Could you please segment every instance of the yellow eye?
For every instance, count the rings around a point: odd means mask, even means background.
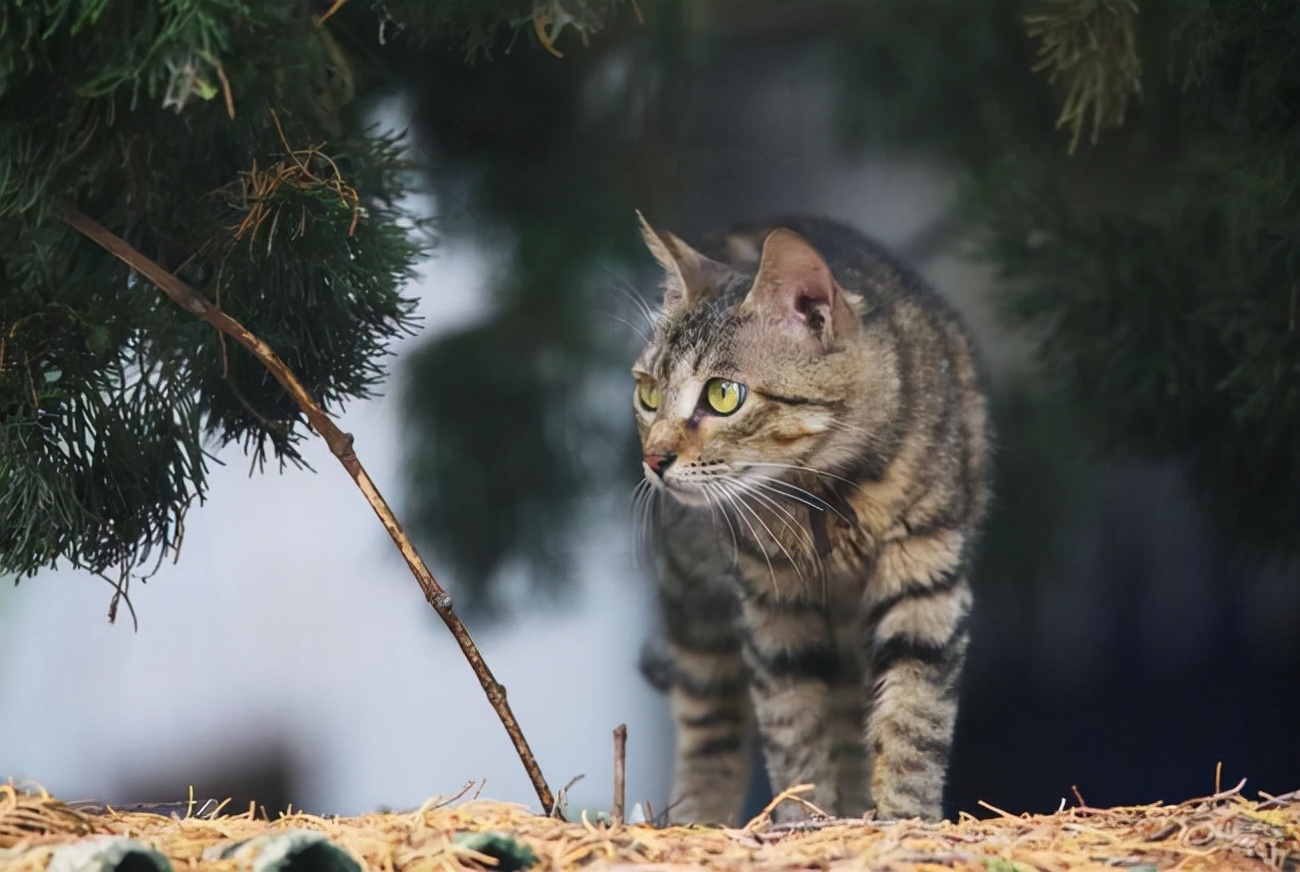
[[[637,387],[637,397],[642,406],[649,411],[653,411],[657,410],[662,400],[661,390],[653,382],[647,381],[639,381]]]
[[[736,411],[744,401],[747,391],[746,386],[736,382],[715,378],[706,383],[705,396],[712,410],[721,415],[729,415]]]

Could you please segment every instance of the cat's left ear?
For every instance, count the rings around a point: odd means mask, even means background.
[[[638,211],[637,215],[644,241],[652,254],[665,271],[663,309],[668,312],[691,307],[725,283],[732,272],[730,268],[701,254],[670,232],[654,230]]]
[[[791,328],[810,340],[823,352],[830,350],[836,343],[856,333],[861,323],[848,299],[848,293],[838,285],[825,261],[812,245],[796,232],[781,228],[770,232],[764,242],[761,257],[753,285],[744,305],[755,308],[777,324]]]

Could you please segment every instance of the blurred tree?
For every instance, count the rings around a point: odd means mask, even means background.
[[[639,250],[631,216],[651,202],[654,144],[661,134],[646,121],[665,83],[659,72],[672,53],[657,36],[675,33],[673,4],[659,3],[643,29],[633,13],[615,16],[620,3],[590,4],[585,22],[606,28],[586,48],[535,44],[505,54],[497,48],[510,40],[504,29],[496,46],[470,46],[480,55],[491,51],[492,61],[465,65],[456,41],[391,58],[393,78],[414,101],[412,116],[441,202],[440,231],[487,242],[494,260],[488,291],[494,304],[486,322],[424,346],[409,362],[404,390],[408,529],[450,565],[463,609],[503,615],[502,571],[522,568],[530,589],[554,595],[567,589],[573,526],[585,496],[609,482],[612,470],[636,468],[611,458],[627,444],[628,423],[621,398],[613,415],[600,379],[627,352],[610,288],[610,264],[630,262]],[[529,19],[514,26],[534,33]],[[564,3],[576,15],[583,4]]]
[[[1188,468],[1198,500],[1232,540],[1271,553],[1294,554],[1300,542],[1300,357],[1297,310],[1300,258],[1300,4],[1280,0],[1244,4],[1222,0],[1053,0],[1049,3],[994,0],[928,18],[912,4],[886,0],[862,16],[842,44],[846,130],[859,143],[871,141],[927,151],[959,167],[967,176],[959,223],[1003,277],[1005,311],[1011,322],[1033,328],[1039,361],[1072,404],[1097,448],[1119,456],[1178,460]]]

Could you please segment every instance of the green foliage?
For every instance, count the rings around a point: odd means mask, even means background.
[[[873,139],[927,151],[959,166],[966,174],[959,224],[1002,277],[1004,309],[1011,323],[1032,329],[1039,361],[1097,447],[1109,454],[1184,462],[1200,502],[1232,539],[1269,552],[1294,553],[1300,509],[1300,332],[1297,322],[1300,234],[1295,203],[1300,202],[1300,82],[1300,4],[1276,1],[1245,4],[1221,0],[1144,2],[1133,10],[1122,0],[1071,0],[1029,4],[997,1],[973,4],[969,38],[951,21],[929,27],[906,7],[884,3],[869,28],[848,36],[846,66],[856,77],[854,91],[882,117]],[[1054,76],[1065,92],[1059,118],[1071,139],[1050,135]],[[1124,121],[1090,148],[1070,153],[1084,126],[1092,132]],[[1043,68],[1034,75],[1029,29],[1040,41]],[[1136,109],[1125,102],[1135,92],[1144,98]],[[925,32],[930,44],[909,55]]]
[[[980,166],[1012,150],[1019,152],[1056,148],[1052,135],[1053,106],[1050,91],[1030,73],[1035,57],[1024,35],[1024,0],[982,0],[942,5],[911,0],[874,0],[829,44],[840,79],[837,109],[841,137],[850,148],[892,149],[931,155],[957,166]]]
[[[206,445],[240,442],[260,465],[269,457],[297,463],[304,422],[281,389],[247,353],[171,303],[112,257],[56,220],[54,207],[64,203],[80,209],[199,290],[279,351],[317,399],[330,408],[370,392],[382,375],[377,361],[390,338],[410,328],[411,302],[400,295],[418,252],[411,221],[397,205],[405,172],[395,141],[366,132],[349,104],[352,72],[330,33],[297,4],[183,0],[100,3],[3,1],[0,37],[0,234],[0,410],[0,570],[28,574],[61,560],[99,572],[127,570],[176,547],[186,509],[205,492]]]
[[[465,60],[491,59],[504,43],[507,53],[523,31],[529,31],[552,53],[563,56],[557,44],[566,30],[573,29],[585,47],[593,35],[610,26],[628,0],[439,0],[435,2],[378,5],[386,24],[409,30],[420,41],[458,41],[463,43]]]
[[[1055,0],[1047,12],[1026,17],[1028,35],[1038,40],[1040,60],[1033,69],[1047,71],[1049,83],[1063,82],[1068,86],[1056,127],[1068,128],[1071,135],[1070,152],[1074,151],[1091,115],[1091,142],[1095,144],[1102,127],[1117,127],[1123,124],[1130,96],[1140,95],[1141,67],[1137,53],[1135,21],[1138,9],[1133,0]]]
[[[971,215],[984,230],[983,254],[999,266],[1007,281],[1007,310],[1013,317],[1039,331],[1038,356],[1051,376],[1090,416],[1099,445],[1112,452],[1185,460],[1202,503],[1233,537],[1268,550],[1294,551],[1300,504],[1300,337],[1296,319],[1300,234],[1295,218],[1300,195],[1300,122],[1293,100],[1300,91],[1300,58],[1293,49],[1300,32],[1300,5],[1278,3],[1261,5],[1209,4],[1195,30],[1209,45],[1166,44],[1168,53],[1150,66],[1179,74],[1180,56],[1204,58],[1187,90],[1156,82],[1147,90],[1165,104],[1115,133],[1115,144],[1093,156],[1085,176],[1059,160],[1034,166],[1002,164],[973,193]]]
[[[996,857],[989,857],[984,859],[986,872],[1025,872],[1026,867],[1013,861],[1004,858]]]

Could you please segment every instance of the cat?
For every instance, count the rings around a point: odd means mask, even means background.
[[[857,818],[873,807],[879,819],[939,818],[957,708],[958,681],[968,642],[971,552],[988,500],[989,430],[984,392],[970,341],[954,312],[929,288],[861,233],[823,218],[795,218],[734,231],[702,254],[671,233],[654,230],[641,218],[642,236],[663,271],[663,304],[634,368],[633,404],[643,452],[644,480],[637,489],[651,532],[665,635],[664,656],[642,665],[669,692],[678,736],[670,820],[735,823],[749,782],[750,741],[757,734],[774,791],[812,783],[805,804],[785,802],[774,812],[778,819],[798,819],[814,812]]]

